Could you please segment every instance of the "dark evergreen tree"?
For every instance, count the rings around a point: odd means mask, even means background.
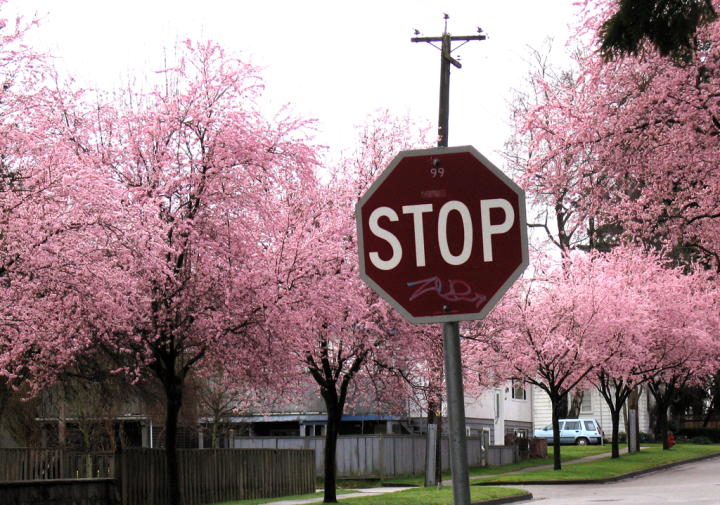
[[[605,22],[600,32],[601,42],[601,52],[606,59],[631,54],[638,54],[642,47],[642,42],[646,39],[664,56],[668,56],[682,61],[690,58],[696,47],[695,35],[699,27],[706,23],[715,21],[718,16],[714,8],[712,0],[618,0],[619,10]]]

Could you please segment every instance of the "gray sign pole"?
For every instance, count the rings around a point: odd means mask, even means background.
[[[450,451],[454,505],[470,505],[469,473],[467,460],[466,431],[459,328],[459,322],[443,322],[443,340],[447,399],[449,419]],[[451,44],[454,40],[466,42],[473,40],[486,40],[485,35],[453,37],[447,32],[447,15],[445,15],[445,29],[442,37],[417,37],[410,40],[414,42],[441,42],[441,72],[438,135],[438,147],[448,147],[449,126],[450,65],[461,68],[461,63],[451,56]],[[426,468],[434,465],[430,461],[433,456],[428,450]],[[450,310],[448,306],[446,312]]]
[[[443,323],[443,338],[445,369],[450,432],[450,445],[454,505],[470,505],[470,494],[466,439],[466,430],[460,342],[459,326],[458,322]]]
[[[434,455],[436,451],[437,435],[437,424],[428,424],[427,428],[426,447],[426,454],[430,454]],[[436,478],[436,457],[426,457],[426,471],[425,486],[433,486],[437,485]]]

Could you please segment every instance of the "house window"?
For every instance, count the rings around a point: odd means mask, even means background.
[[[592,413],[592,399],[591,390],[585,390],[583,396],[580,409],[580,413]]]
[[[524,383],[520,382],[513,382],[512,393],[512,398],[519,400],[527,400],[526,392]]]

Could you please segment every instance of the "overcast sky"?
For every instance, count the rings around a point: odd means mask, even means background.
[[[463,68],[451,74],[450,145],[472,145],[500,166],[502,159],[497,155],[509,133],[507,101],[528,73],[527,46],[539,48],[546,37],[554,37],[556,50],[562,51],[577,9],[571,0],[452,0],[126,0],[119,2],[95,0],[10,0],[4,16],[20,13],[30,19],[37,12],[43,23],[29,40],[36,47],[49,50],[81,85],[110,89],[121,85],[131,75],[161,68],[164,49],[171,49],[178,39],[215,40],[225,48],[264,67],[265,97],[277,106],[288,101],[301,115],[319,120],[318,140],[335,151],[352,148],[355,138],[353,126],[362,123],[366,115],[382,107],[400,115],[409,110],[413,117],[437,122],[440,52],[428,44],[411,44],[414,28],[426,36],[440,36],[444,28],[443,13],[449,14],[448,31],[454,35],[473,35],[481,26],[490,39],[471,42],[452,54],[460,56]]]

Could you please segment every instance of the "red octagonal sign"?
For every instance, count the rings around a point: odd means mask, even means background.
[[[355,206],[360,254],[361,277],[413,324],[482,319],[528,266],[528,253],[524,191],[471,146],[400,152]]]

